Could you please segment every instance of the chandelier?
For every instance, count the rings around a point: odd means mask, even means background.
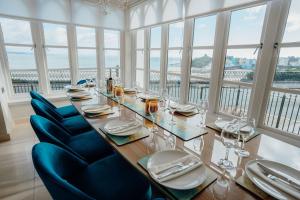
[[[128,6],[128,0],[86,0],[89,2],[95,5],[100,7],[102,10],[104,14],[104,15],[108,15],[110,12],[109,10],[112,6],[117,7],[124,9],[126,9]]]

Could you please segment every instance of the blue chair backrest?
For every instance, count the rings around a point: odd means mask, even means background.
[[[86,168],[88,165],[87,163],[61,148],[52,144],[42,142],[33,146],[32,153],[32,157],[34,166],[42,180],[44,184],[53,198],[54,199],[84,199],[91,200],[94,199],[87,194],[83,192],[72,184],[72,178],[82,170]]]
[[[56,109],[56,107],[50,102],[37,92],[35,91],[30,91],[30,95],[32,99],[36,99],[41,101],[48,105],[50,107],[54,109]]]
[[[32,99],[31,102],[32,108],[34,109],[35,113],[48,119],[52,121],[57,123],[58,125],[63,119],[63,117],[46,104],[41,101],[40,101],[36,99]]]

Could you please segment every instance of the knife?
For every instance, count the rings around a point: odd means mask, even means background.
[[[278,172],[277,172],[274,170],[267,167],[263,164],[259,162],[256,164],[264,171],[270,175],[272,176],[267,176],[273,180],[278,180],[287,184],[299,190],[300,190],[300,184],[299,184],[287,177]]]
[[[184,165],[174,169],[175,170],[170,170],[157,176],[158,179],[162,179],[173,174],[176,174],[185,170],[199,163],[198,161],[193,161],[186,165]]]

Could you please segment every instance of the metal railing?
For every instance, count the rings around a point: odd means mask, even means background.
[[[291,133],[295,134],[300,135],[300,95],[298,94],[294,94],[275,91],[272,91],[270,94],[265,115],[264,124],[267,126],[285,131]]]
[[[24,70],[10,70],[10,74],[12,82],[14,93],[27,93],[32,90],[37,91],[39,90],[39,79],[37,70],[33,69],[28,69]],[[63,90],[65,86],[71,84],[71,74],[69,68],[64,68],[60,69],[49,69],[48,71],[51,89],[54,90]],[[86,68],[84,69],[79,69],[79,75],[80,79],[85,79],[87,78],[96,79],[97,75],[97,68]],[[120,67],[115,67],[113,68],[106,68],[105,77],[109,77],[110,72],[114,79],[120,76]]]

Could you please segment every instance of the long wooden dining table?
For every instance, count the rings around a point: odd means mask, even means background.
[[[225,148],[221,141],[220,136],[218,131],[212,129],[206,128],[207,134],[202,135],[191,140],[185,141],[159,126],[153,137],[156,137],[157,144],[155,146],[151,145],[149,137],[144,138],[121,146],[116,145],[104,132],[99,129],[104,124],[110,120],[117,118],[126,119],[137,119],[143,122],[144,126],[149,128],[153,127],[153,123],[143,116],[130,109],[125,106],[121,106],[120,113],[116,101],[96,91],[93,91],[93,98],[89,100],[79,101],[71,101],[72,103],[92,127],[121,155],[129,162],[166,196],[171,199],[174,199],[167,189],[154,181],[143,167],[137,163],[140,159],[155,152],[165,150],[170,147],[181,150],[199,157],[206,165],[220,176],[224,172],[217,164],[220,159],[225,157]],[[235,169],[227,172],[226,176],[229,182],[229,188],[227,192],[216,186],[216,180],[193,198],[203,200],[223,198],[224,199],[235,199],[242,200],[260,199],[259,197],[248,191],[236,183],[236,180],[245,173],[245,165],[248,161],[256,159],[266,159],[282,163],[294,168],[300,171],[300,149],[297,147],[265,134],[260,134],[245,144],[245,149],[250,152],[250,156],[246,158],[239,157],[231,150],[228,158],[234,163]],[[89,105],[92,104],[109,104],[115,112],[112,114],[91,118],[85,116],[80,108],[84,105]],[[192,127],[201,131],[197,124],[200,120],[200,116],[196,115],[188,117],[176,114],[175,118],[180,126]],[[136,98],[135,95],[125,95],[123,101],[140,104],[144,104],[141,100]],[[170,120],[171,116],[168,110],[161,110],[160,112],[165,112],[163,116]],[[173,145],[167,144],[170,141],[169,137],[173,137]],[[266,196],[265,199],[273,199],[269,196]]]

